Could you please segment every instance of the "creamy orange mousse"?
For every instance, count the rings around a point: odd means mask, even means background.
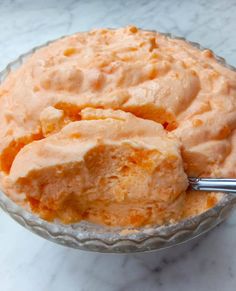
[[[47,46],[36,51],[20,68],[9,74],[0,87],[0,165],[1,187],[12,199],[48,220],[57,218],[66,223],[77,222],[83,219],[92,222],[114,226],[137,226],[173,222],[185,217],[196,215],[215,205],[218,199],[217,194],[193,192],[188,190],[187,176],[236,177],[236,73],[220,64],[209,50],[201,51],[182,40],[171,39],[156,32],[144,31],[131,26],[124,28],[111,30],[101,29],[80,33],[58,40]]]
[[[91,221],[99,220],[108,224],[117,225],[153,223],[161,223],[163,219],[178,218],[187,186],[187,178],[184,171],[178,143],[174,140],[168,137],[162,126],[155,122],[136,117],[132,114],[118,110],[86,108],[81,111],[81,120],[69,123],[59,132],[39,141],[32,142],[24,147],[17,155],[11,168],[9,177],[14,184],[17,192],[25,192],[33,208],[45,218],[58,217],[67,222],[81,220],[84,216]]]

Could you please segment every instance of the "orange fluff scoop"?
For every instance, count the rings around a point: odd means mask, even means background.
[[[0,87],[0,165],[1,187],[15,201],[17,196],[22,196],[33,211],[48,220],[58,218],[65,222],[77,222],[83,219],[98,223],[117,226],[156,224],[168,222],[197,214],[214,205],[217,201],[215,194],[193,193],[187,190],[187,175],[201,176],[236,177],[236,73],[218,63],[210,51],[200,51],[184,41],[171,39],[156,32],[139,30],[135,26],[112,30],[100,29],[77,34],[64,38],[36,51],[19,69],[9,74]]]

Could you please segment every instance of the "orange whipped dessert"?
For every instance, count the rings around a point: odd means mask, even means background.
[[[209,50],[201,51],[182,40],[170,39],[158,33],[140,30],[133,26],[115,30],[103,29],[77,34],[64,38],[36,51],[20,68],[9,74],[0,87],[0,163],[1,187],[12,199],[25,206],[30,205],[30,209],[49,221],[57,218],[66,223],[77,222],[83,219],[97,223],[115,226],[139,226],[149,224],[159,224],[178,220],[184,217],[198,214],[215,205],[218,198],[217,194],[193,192],[188,190],[187,175],[197,176],[236,177],[236,73],[218,63]]]

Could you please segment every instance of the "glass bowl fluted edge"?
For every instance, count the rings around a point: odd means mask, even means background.
[[[69,247],[92,251],[112,253],[121,253],[142,252],[154,250],[158,250],[173,246],[194,238],[200,235],[214,227],[225,219],[236,205],[236,195],[231,194],[223,195],[222,199],[218,202],[216,206],[197,216],[183,220],[177,223],[168,225],[137,228],[114,228],[96,225],[85,221],[76,224],[66,225],[59,222],[48,222],[40,218],[34,214],[17,205],[2,192],[0,190],[0,206],[6,212],[16,221],[29,230],[49,240]],[[31,50],[27,53],[22,55],[17,59],[9,64],[0,74],[0,82],[2,82],[10,72],[18,67],[31,55],[38,49],[47,45],[55,40],[46,43]],[[206,49],[197,43],[190,42],[183,38],[174,36],[168,33],[161,33],[170,38],[183,40],[194,46],[201,50]],[[219,62],[230,69],[236,71],[235,68],[227,64],[223,58],[214,55]]]

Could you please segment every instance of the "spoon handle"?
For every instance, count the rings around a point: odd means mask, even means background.
[[[190,177],[188,178],[190,187],[194,190],[203,191],[217,192],[234,193],[236,194],[236,179],[220,178],[200,178]]]

